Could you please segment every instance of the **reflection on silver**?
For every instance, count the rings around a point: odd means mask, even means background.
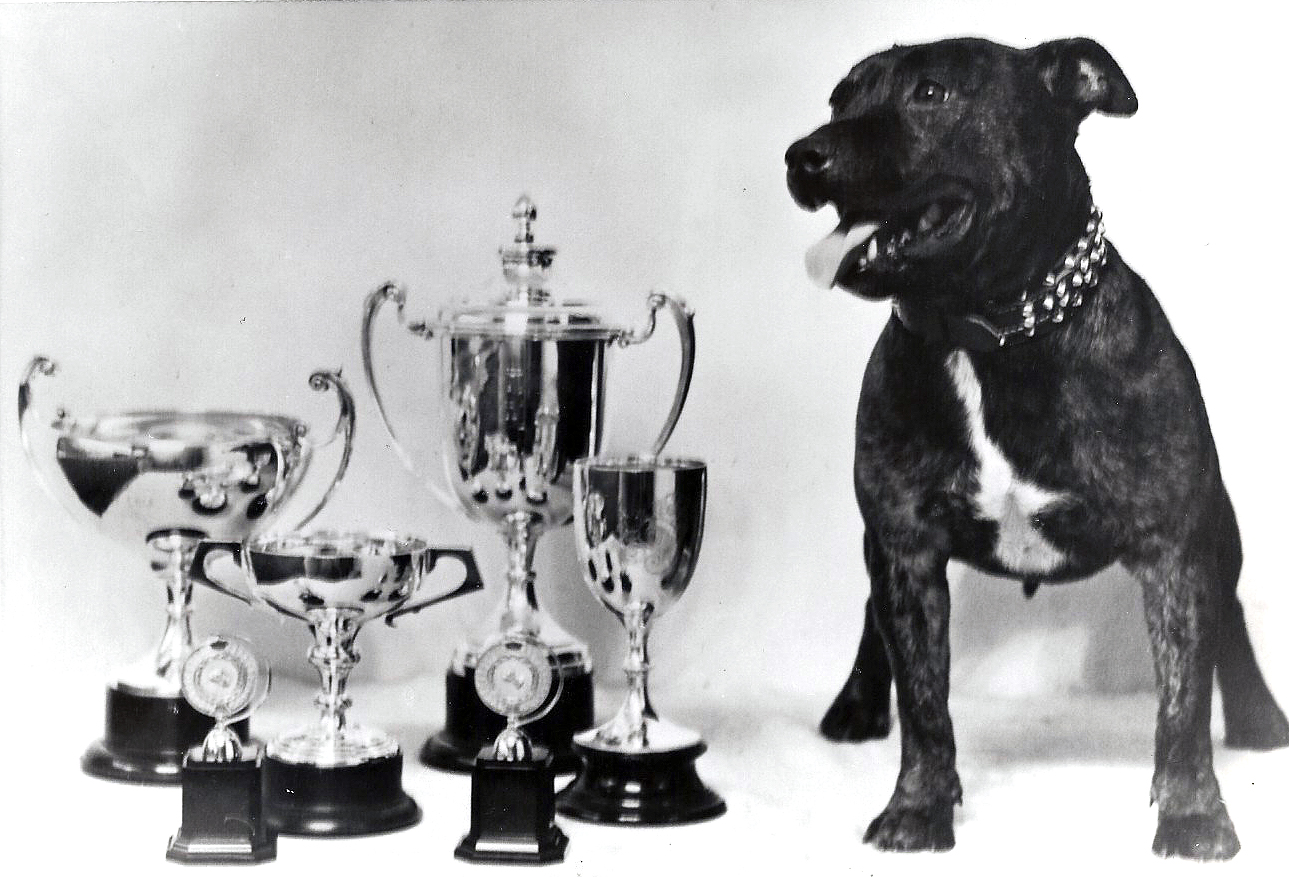
[[[525,196],[511,212],[518,226],[513,243],[500,251],[508,294],[497,303],[446,308],[432,321],[404,323],[405,292],[388,284],[367,296],[361,332],[366,376],[398,452],[410,469],[419,468],[402,447],[375,378],[372,352],[374,319],[386,301],[396,304],[398,319],[416,336],[441,339],[443,386],[438,403],[427,392],[424,405],[436,405],[443,420],[442,450],[449,490],[428,485],[441,499],[501,531],[509,553],[505,597],[480,628],[453,656],[457,673],[473,668],[485,643],[497,632],[522,632],[539,637],[554,648],[565,675],[590,672],[590,652],[538,609],[534,586],[533,560],[537,539],[547,528],[567,525],[573,517],[571,461],[598,452],[603,434],[607,356],[610,349],[642,343],[653,335],[658,311],[665,309],[675,320],[681,343],[680,371],[672,406],[652,448],[658,454],[674,430],[689,390],[695,346],[692,312],[679,300],[658,292],[648,296],[648,323],[640,330],[608,324],[585,302],[555,303],[547,283],[555,248],[534,245],[531,226],[537,210]]]
[[[643,457],[583,459],[574,464],[574,534],[585,580],[595,595],[622,621],[628,632],[628,652],[625,663],[629,691],[619,712],[604,725],[576,737],[578,742],[596,749],[627,753],[661,752],[681,749],[699,742],[699,734],[657,717],[647,691],[648,670],[647,639],[651,623],[681,598],[692,576],[703,537],[706,493],[706,465],[698,460]]]
[[[308,425],[295,418],[270,414],[218,411],[188,412],[161,410],[74,416],[59,407],[52,415],[40,410],[33,393],[38,378],[55,376],[58,367],[46,357],[36,356],[29,365],[18,392],[19,420],[25,451],[43,484],[77,517],[129,546],[147,546],[152,569],[167,587],[167,624],[157,649],[128,670],[116,686],[135,695],[172,697],[180,695],[179,670],[192,647],[190,616],[191,582],[188,572],[193,550],[200,538],[239,540],[279,520],[301,488],[316,452],[343,436],[343,444],[320,497],[306,510],[290,516],[300,526],[320,510],[348,467],[354,424],[354,403],[338,372],[317,371],[309,377],[310,386],[317,391],[335,390],[341,410],[335,426],[321,443],[310,440]]]
[[[205,762],[231,762],[241,760],[243,753],[243,743],[230,725],[249,717],[266,699],[271,685],[271,671],[267,661],[255,653],[248,642],[237,637],[217,635],[196,646],[185,660],[181,669],[181,685],[183,696],[194,709],[215,719],[215,725],[207,734],[201,746],[193,751],[199,760]]]
[[[319,531],[307,534],[262,535],[243,543],[206,541],[197,546],[193,560],[193,576],[202,583],[249,603],[262,602],[284,615],[306,622],[315,639],[307,657],[321,675],[322,690],[315,700],[321,711],[317,722],[279,736],[268,744],[267,754],[280,761],[326,767],[354,765],[397,753],[398,742],[384,731],[363,728],[347,719],[346,711],[352,702],[346,693],[348,675],[359,659],[354,641],[363,623],[383,617],[388,621],[483,587],[472,554],[468,549],[431,547],[419,539],[405,536],[347,532]],[[429,593],[418,593],[441,557],[456,558],[465,568],[464,583]],[[212,569],[217,557],[230,554],[240,565],[242,581],[221,577]]]

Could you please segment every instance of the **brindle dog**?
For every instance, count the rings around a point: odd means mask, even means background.
[[[1023,581],[1029,594],[1041,583],[1081,579],[1117,561],[1136,576],[1142,587],[1159,697],[1152,799],[1159,807],[1155,853],[1207,859],[1229,859],[1240,847],[1214,775],[1209,725],[1214,667],[1223,699],[1227,745],[1260,749],[1289,745],[1289,726],[1258,671],[1236,592],[1242,551],[1195,372],[1152,292],[1108,242],[1074,143],[1079,123],[1093,111],[1130,116],[1138,100],[1116,61],[1091,39],[1068,39],[1020,50],[977,39],[956,39],[883,51],[857,64],[831,93],[832,120],[790,147],[786,156],[789,191],[806,210],[834,204],[841,224],[807,256],[813,279],[867,298],[892,298],[894,311],[869,360],[858,407],[855,476],[871,590],[855,668],[821,726],[830,739],[882,738],[890,729],[889,691],[894,679],[903,754],[894,794],[864,838],[884,850],[948,849],[954,845],[953,804],[962,802],[948,702],[949,559]]]

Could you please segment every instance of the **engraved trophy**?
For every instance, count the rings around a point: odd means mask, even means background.
[[[193,552],[202,538],[240,540],[285,518],[296,526],[308,521],[321,509],[348,467],[354,420],[354,402],[338,372],[316,371],[308,380],[314,391],[335,390],[341,407],[336,425],[327,436],[315,442],[306,423],[291,416],[249,412],[148,410],[73,416],[61,408],[51,413],[35,403],[38,378],[54,376],[57,368],[51,360],[38,356],[29,364],[18,394],[19,421],[26,454],[44,486],[76,516],[129,546],[147,550],[152,570],[166,586],[167,621],[158,647],[119,674],[107,687],[105,736],[81,758],[84,771],[98,777],[142,783],[179,783],[182,755],[208,732],[211,723],[180,695],[180,668],[192,648],[190,567]],[[334,445],[335,464],[316,465],[319,450]],[[310,468],[321,474],[303,486]]]
[[[418,538],[360,532],[319,531],[305,534],[261,535],[243,543],[207,541],[198,546],[193,559],[194,579],[246,602],[263,604],[308,626],[315,641],[307,656],[321,677],[321,690],[314,700],[320,711],[316,721],[274,737],[267,745],[263,765],[264,810],[271,826],[282,834],[320,836],[366,835],[409,827],[420,820],[420,808],[401,786],[403,756],[397,740],[382,730],[360,726],[349,717],[348,677],[359,658],[354,642],[364,623],[383,617],[389,625],[398,617],[484,587],[469,549],[432,547]],[[442,557],[454,558],[464,566],[464,579],[459,585],[453,576],[429,576]],[[216,571],[221,557],[233,560],[224,571]]]
[[[478,754],[472,770],[471,827],[455,849],[455,857],[466,861],[518,864],[538,864],[563,861],[567,838],[554,822],[554,765],[549,750],[534,746],[520,726],[536,721],[551,710],[561,695],[562,679],[554,652],[537,638],[519,634],[502,636],[480,654],[474,677],[477,694],[487,707],[505,718],[506,724],[491,747],[485,746]]]
[[[441,416],[440,439],[449,491],[426,479],[427,486],[443,501],[501,532],[509,554],[504,598],[471,636],[456,649],[446,679],[446,727],[430,737],[420,756],[424,763],[448,770],[469,770],[479,749],[502,729],[501,719],[480,701],[472,681],[482,649],[497,633],[524,633],[539,638],[555,652],[563,681],[563,695],[553,710],[529,729],[534,739],[552,751],[558,770],[573,770],[578,763],[570,748],[572,735],[594,723],[590,654],[586,646],[563,631],[537,604],[533,563],[538,538],[549,528],[564,526],[572,520],[571,461],[600,451],[606,398],[606,358],[611,348],[643,343],[653,335],[658,311],[665,308],[676,322],[680,338],[680,372],[672,405],[653,447],[656,454],[670,437],[684,404],[692,374],[694,346],[693,315],[682,302],[658,292],[648,296],[649,322],[639,331],[611,324],[585,303],[555,301],[547,284],[554,248],[533,245],[532,225],[537,211],[525,196],[512,211],[518,229],[513,242],[500,251],[507,292],[499,302],[445,308],[433,321],[406,324],[414,336],[441,341],[442,402],[427,398]],[[409,468],[417,468],[398,436],[376,383],[372,352],[374,320],[385,301],[395,302],[400,323],[404,320],[405,292],[388,284],[367,296],[362,329],[363,355],[367,378],[393,442]]]
[[[628,652],[624,665],[629,690],[620,709],[606,724],[575,736],[574,748],[585,764],[577,777],[556,799],[559,814],[593,822],[644,825],[677,824],[712,818],[725,812],[725,802],[700,780],[694,762],[707,749],[699,734],[658,717],[649,696],[647,638],[652,622],[680,599],[692,576],[703,536],[706,492],[706,465],[696,460],[643,457],[580,460],[574,465],[575,540],[587,585],[628,630]]]
[[[262,812],[260,754],[255,744],[245,745],[230,725],[246,719],[267,698],[271,680],[270,666],[242,639],[220,635],[212,637],[192,650],[181,669],[183,695],[194,709],[214,719],[215,724],[201,745],[190,748],[182,764],[182,824],[167,848],[167,859],[195,864],[256,863],[276,858],[276,834],[268,825]]]

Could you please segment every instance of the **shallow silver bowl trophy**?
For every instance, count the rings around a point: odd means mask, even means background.
[[[193,573],[200,582],[246,602],[262,604],[306,624],[315,639],[307,657],[320,674],[322,690],[314,699],[320,711],[316,721],[279,735],[267,743],[264,764],[264,808],[271,827],[283,834],[325,836],[363,835],[405,828],[420,820],[420,808],[402,788],[402,753],[397,740],[383,730],[362,727],[349,717],[348,677],[359,658],[354,642],[363,624],[382,617],[391,625],[396,618],[483,587],[470,549],[433,547],[414,537],[356,532],[319,531],[254,537],[244,543],[204,541],[194,554]],[[463,580],[435,575],[436,591],[425,587],[440,558],[455,558],[465,567]],[[236,561],[217,569],[220,556]]]
[[[308,379],[313,390],[337,392],[341,412],[334,428],[319,441],[312,440],[309,425],[294,417],[254,412],[147,410],[75,416],[62,409],[43,411],[36,394],[38,379],[56,375],[55,363],[39,355],[30,362],[18,392],[19,419],[25,451],[42,483],[77,517],[127,545],[146,551],[153,571],[164,585],[167,599],[165,628],[156,649],[119,674],[107,687],[106,736],[87,751],[81,762],[87,774],[140,783],[179,783],[182,754],[206,734],[211,720],[195,711],[180,694],[180,667],[192,649],[190,568],[193,551],[202,538],[240,540],[282,520],[301,526],[320,510],[348,467],[354,423],[354,403],[338,372],[316,371]],[[320,449],[338,442],[335,463],[320,471],[313,464]],[[320,472],[309,490],[303,486],[311,467]]]
[[[518,228],[513,242],[500,250],[507,291],[502,301],[443,309],[435,320],[405,324],[414,335],[440,339],[442,390],[424,401],[441,415],[441,449],[449,490],[427,484],[443,501],[501,532],[509,551],[504,597],[484,623],[456,649],[446,680],[446,727],[429,738],[420,756],[425,763],[445,769],[469,770],[479,749],[501,730],[502,720],[479,700],[472,678],[482,649],[496,634],[517,633],[538,637],[556,652],[565,690],[556,708],[530,728],[533,738],[551,750],[558,769],[574,769],[578,763],[570,748],[571,736],[594,723],[590,654],[587,647],[559,627],[537,604],[533,563],[538,537],[549,528],[564,526],[572,520],[571,461],[600,451],[606,402],[606,361],[611,348],[643,343],[653,335],[658,311],[665,309],[674,318],[680,335],[681,364],[672,406],[653,446],[655,454],[665,445],[683,408],[693,370],[694,336],[692,313],[678,300],[657,292],[648,296],[649,320],[640,331],[610,324],[585,303],[554,301],[547,280],[555,248],[533,245],[534,205],[524,196],[512,210]],[[366,297],[361,341],[367,378],[394,443],[410,468],[419,468],[401,443],[378,386],[373,361],[373,325],[383,304],[394,301],[402,323],[405,292],[389,284]]]
[[[259,746],[243,742],[231,725],[247,718],[266,700],[272,680],[269,664],[243,639],[217,634],[195,647],[185,660],[181,670],[183,697],[198,711],[214,719],[215,724],[202,743],[189,750],[182,763],[182,823],[167,847],[166,857],[174,861],[198,864],[246,864],[273,860],[276,855],[276,835],[263,815]]]
[[[725,802],[699,779],[694,762],[707,749],[699,734],[658,717],[649,696],[647,639],[651,624],[675,604],[690,583],[703,537],[706,491],[706,465],[701,461],[675,458],[627,457],[579,460],[575,465],[575,540],[586,583],[606,607],[625,625],[629,641],[625,663],[628,691],[621,708],[607,723],[575,737],[574,748],[584,763],[581,773],[556,799],[559,814],[594,822],[646,825],[686,823],[714,817],[726,812]]]

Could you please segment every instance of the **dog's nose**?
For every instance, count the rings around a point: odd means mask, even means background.
[[[816,175],[824,171],[832,164],[833,156],[810,137],[795,142],[787,151],[785,155],[785,161],[790,172],[795,174]]]

